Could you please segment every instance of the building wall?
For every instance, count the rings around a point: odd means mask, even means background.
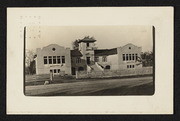
[[[118,55],[116,54],[114,55],[110,55],[106,56],[107,58],[107,62],[103,62],[102,59],[103,61],[103,56],[99,56],[99,60],[98,63],[104,67],[109,66],[110,66],[110,70],[117,70],[118,68]]]
[[[141,47],[138,47],[132,44],[128,44],[122,47],[118,47],[117,49],[118,57],[118,63],[120,71],[122,69],[127,69],[128,64],[129,66],[132,65],[130,66],[134,65],[134,68],[142,68],[142,64],[138,64],[141,62],[136,61],[136,59],[133,60],[132,58],[132,54],[137,54],[137,55],[140,59],[141,55],[142,49]],[[131,60],[128,59],[128,60],[123,61],[123,54],[126,54],[124,55],[129,54],[127,55],[131,54]],[[126,59],[126,56],[125,57]]]
[[[119,69],[118,66],[118,55],[116,54],[114,55],[110,55],[107,57],[107,61],[111,63],[111,69],[109,70],[118,70]]]
[[[53,44],[49,45],[41,49],[42,48],[37,48],[36,53],[37,53],[36,64],[36,74],[49,74],[51,69],[54,70],[55,68],[57,72],[58,69],[60,69],[60,73],[69,74],[71,74],[71,63],[70,50],[69,48],[65,48],[56,44]],[[57,56],[55,57],[60,56],[61,63],[59,64],[55,63],[57,64],[49,64],[49,59],[47,58],[48,63],[46,64],[44,64],[44,56]],[[65,58],[65,63],[62,63],[62,56],[66,57]],[[54,48],[55,48],[55,51],[51,50]],[[57,63],[57,58],[56,61]]]

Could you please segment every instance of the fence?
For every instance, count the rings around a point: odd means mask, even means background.
[[[76,73],[76,77],[77,79],[90,78],[103,78],[118,77],[131,76],[142,75],[146,75],[153,74],[153,68],[151,67],[141,67],[143,68],[134,69],[130,69],[118,70],[114,70],[98,71],[94,71],[90,72],[84,71],[77,71]]]

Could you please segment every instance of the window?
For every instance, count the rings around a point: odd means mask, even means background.
[[[56,56],[53,56],[53,64],[56,64]]]
[[[132,54],[132,60],[134,60],[134,54]]]
[[[107,62],[107,56],[103,56],[102,58],[102,62]]]
[[[52,56],[48,56],[49,62],[49,64],[52,64]]]
[[[126,61],[128,61],[128,54],[126,54]]]
[[[131,49],[131,47],[128,48]]]
[[[134,65],[132,65],[132,68],[134,68]]]
[[[60,69],[58,69],[58,73],[60,73]]]
[[[56,73],[56,69],[54,69],[54,73]]]
[[[108,65],[104,68],[106,69],[110,69],[110,65]]]
[[[131,54],[129,54],[129,60],[131,60]]]
[[[138,59],[138,55],[136,53],[136,61]]]
[[[53,48],[51,49],[54,51],[57,49]]]
[[[81,58],[79,57],[76,58],[76,63],[81,63]]]
[[[47,64],[47,56],[44,56],[44,64]]]
[[[99,57],[95,57],[95,62],[99,62]]]
[[[131,68],[131,65],[128,66]]]
[[[65,63],[65,56],[62,56],[62,63]]]
[[[129,68],[129,65],[127,65],[127,68]]]
[[[61,63],[60,58],[60,56],[57,56],[57,63],[60,64]]]
[[[123,61],[125,61],[125,54],[123,54]]]
[[[86,43],[87,47],[89,47],[89,43]]]

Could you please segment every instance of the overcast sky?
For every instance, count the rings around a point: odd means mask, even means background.
[[[29,26],[28,28],[27,26],[26,37],[26,49],[34,50],[35,52],[36,48],[41,48],[50,44],[57,44],[61,46],[68,47],[72,49],[72,42],[77,39],[81,39],[86,36],[92,36],[97,40],[96,44],[99,49],[108,49],[123,46],[129,43],[142,47],[143,52],[148,51],[152,51],[153,46],[152,33],[152,26],[39,26]]]

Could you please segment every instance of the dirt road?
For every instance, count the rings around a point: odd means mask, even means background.
[[[66,83],[56,84],[45,85],[31,86],[26,86],[25,89],[26,90],[25,93],[26,95],[47,96],[86,96],[105,95],[152,95],[154,91],[153,81],[153,77],[149,76],[147,77],[130,78],[118,79],[109,79],[87,80],[83,80],[79,82]]]

